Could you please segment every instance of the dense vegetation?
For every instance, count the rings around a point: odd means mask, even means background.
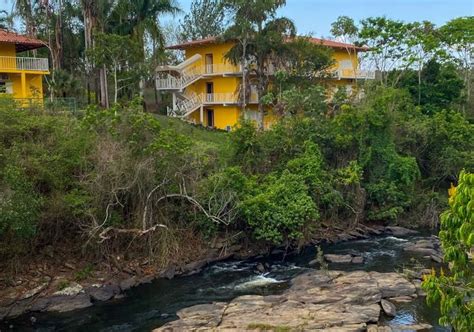
[[[1,186],[2,190],[0,229],[3,258],[13,258],[28,252],[33,255],[46,246],[60,247],[62,243],[95,257],[119,253],[149,255],[162,263],[170,259],[169,253],[187,245],[190,237],[197,241],[220,233],[243,232],[247,237],[273,244],[299,244],[311,236],[321,223],[336,222],[348,228],[364,221],[436,223],[437,212],[444,208],[444,193],[461,169],[474,168],[473,127],[460,112],[452,109],[441,110],[432,115],[415,105],[408,90],[374,86],[362,102],[343,104],[335,114],[331,109],[306,115],[288,113],[269,131],[259,131],[253,123],[243,121],[238,129],[230,134],[206,131],[144,113],[139,102],[106,110],[88,108],[80,119],[65,115],[40,114],[2,109],[0,113]],[[314,96],[306,102],[314,103]]]
[[[459,177],[459,186],[450,188],[449,207],[442,215],[440,236],[445,253],[445,260],[449,262],[450,274],[442,274],[437,277],[434,271],[425,278],[423,285],[428,292],[428,303],[440,302],[442,315],[440,322],[445,325],[450,325],[457,331],[472,331],[474,327],[474,302],[472,298],[472,291],[474,287],[474,267],[471,255],[474,244],[474,174],[462,171]]]

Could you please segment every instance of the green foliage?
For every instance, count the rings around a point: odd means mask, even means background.
[[[460,76],[456,67],[452,64],[441,64],[431,59],[421,71],[420,76],[414,71],[407,71],[398,82],[398,87],[407,89],[410,93],[414,102],[419,105],[425,114],[432,114],[438,111],[458,105],[461,103],[464,86],[463,80]]]
[[[8,166],[0,173],[2,180],[2,189],[3,193],[0,199],[0,239],[4,236],[12,236],[18,239],[19,241],[33,237],[35,235],[42,202],[41,197],[33,191],[33,187],[26,177],[24,173],[21,169],[12,166]]]
[[[285,171],[280,176],[272,175],[266,178],[264,183],[257,187],[254,194],[244,200],[241,205],[242,213],[249,226],[251,226],[256,238],[274,243],[275,244],[288,243],[301,239],[313,222],[318,219],[319,215],[314,202],[308,194],[308,189],[301,177]]]
[[[181,38],[186,41],[191,40],[203,39],[212,36],[219,36],[224,32],[225,24],[224,20],[225,18],[225,14],[224,7],[221,0],[194,0],[191,4],[191,8],[189,13],[185,15],[183,20],[181,23]]]
[[[81,281],[85,280],[89,278],[93,275],[94,268],[93,265],[89,264],[84,267],[84,268],[80,270],[75,273],[75,280],[77,281]]]
[[[441,215],[441,229],[439,236],[445,253],[444,258],[450,267],[450,273],[445,275],[442,271],[440,276],[436,276],[434,272],[430,275],[426,276],[423,285],[428,294],[427,299],[428,303],[433,304],[439,301],[442,315],[439,322],[444,325],[450,325],[457,331],[472,331],[474,327],[474,302],[472,297],[474,290],[474,262],[472,256],[472,249],[474,245],[474,174],[462,171],[459,176],[459,186],[450,188],[449,209]]]

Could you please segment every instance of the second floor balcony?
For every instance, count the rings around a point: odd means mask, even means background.
[[[47,58],[18,57],[14,57],[0,56],[0,70],[11,71],[38,71],[45,72],[49,71],[49,63]]]
[[[369,80],[375,79],[375,71],[364,70],[348,68],[349,69],[340,69],[336,70],[335,75],[338,79],[371,79]]]

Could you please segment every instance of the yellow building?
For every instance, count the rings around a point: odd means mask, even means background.
[[[257,120],[258,95],[255,86],[251,86],[246,89],[247,93],[245,112],[240,104],[242,87],[242,69],[238,66],[234,66],[225,59],[225,55],[233,46],[233,42],[223,42],[213,37],[194,41],[168,47],[173,50],[181,50],[185,52],[185,61],[175,66],[160,66],[157,70],[157,90],[171,92],[173,97],[173,106],[168,109],[168,115],[208,127],[231,130],[239,120],[240,117]],[[355,46],[334,41],[312,38],[311,42],[332,48],[335,62],[333,75],[328,79],[328,83],[336,88],[343,87],[350,92],[357,79],[374,79],[374,73],[359,70],[358,52],[365,51],[365,48]],[[270,113],[265,119],[265,127],[269,126],[274,119]]]
[[[43,96],[43,75],[49,74],[48,58],[25,57],[20,53],[40,48],[45,46],[42,41],[17,34],[6,30],[0,29],[0,95],[13,97],[14,99],[42,100]]]

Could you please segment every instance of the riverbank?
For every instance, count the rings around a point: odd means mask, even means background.
[[[207,265],[232,258],[237,259],[243,259],[271,253],[265,248],[258,248],[244,247],[238,244],[232,244],[221,241],[214,241],[211,248],[200,259],[177,266],[172,266],[161,271],[149,270],[145,268],[123,271],[116,271],[110,274],[95,272],[93,277],[80,281],[75,281],[60,285],[61,281],[70,280],[74,270],[67,266],[64,272],[59,272],[52,276],[47,274],[36,276],[33,282],[27,283],[28,287],[21,285],[0,292],[0,318],[16,317],[28,312],[64,312],[89,307],[100,302],[112,300],[118,300],[123,297],[125,292],[139,285],[149,283],[158,278],[165,278],[170,279],[176,276],[197,274]],[[399,227],[373,227],[361,226],[349,232],[338,232],[333,229],[334,237],[327,232],[330,243],[366,238],[370,236],[385,235],[401,236],[414,235],[415,231]],[[434,250],[440,245],[434,242],[428,246]],[[279,248],[273,250],[274,255],[279,253],[286,254]],[[313,242],[320,242],[316,238]]]

